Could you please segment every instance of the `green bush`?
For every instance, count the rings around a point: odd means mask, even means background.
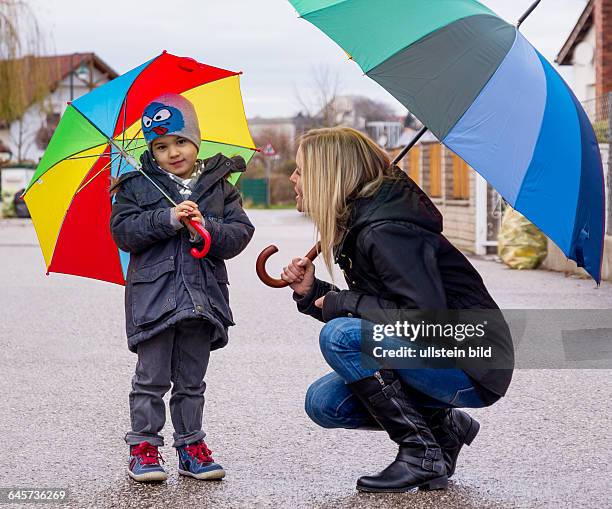
[[[2,217],[7,218],[12,218],[16,217],[16,215],[13,200],[15,194],[8,191],[3,191],[2,196],[2,206],[1,210],[2,214]]]
[[[609,137],[608,132],[609,128],[609,124],[608,120],[602,120],[593,123],[593,127],[597,138],[598,143],[609,143]]]
[[[294,184],[290,182],[288,176],[284,175],[272,175],[270,183],[270,195],[271,203],[275,205],[295,205],[295,197]]]
[[[279,164],[275,170],[275,174],[276,173],[283,175],[290,176],[295,170],[296,166],[296,162],[293,160],[285,160]]]

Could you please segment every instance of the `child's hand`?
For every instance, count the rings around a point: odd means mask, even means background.
[[[200,223],[203,223],[203,217],[198,207],[197,203],[187,200],[182,202],[172,209],[176,217],[180,221],[187,220],[189,219],[194,220]]]

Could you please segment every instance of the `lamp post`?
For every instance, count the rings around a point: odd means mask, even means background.
[[[11,161],[12,155],[11,150],[7,147],[0,141],[0,204],[3,200],[2,191],[2,169]]]
[[[261,150],[261,154],[266,157],[265,162],[265,169],[266,191],[266,208],[269,208],[271,204],[271,167],[278,158],[277,152],[271,143],[272,142],[268,142],[265,147]]]

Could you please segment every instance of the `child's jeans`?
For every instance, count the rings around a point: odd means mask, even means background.
[[[175,431],[173,447],[177,447],[196,442],[204,438],[205,434],[202,430],[205,385],[204,378],[209,361],[212,329],[212,325],[203,320],[186,320],[137,345],[138,360],[129,398],[132,430],[126,434],[125,441],[130,445],[135,445],[144,441],[156,446],[162,446],[165,442],[159,433],[165,424],[166,416],[163,396],[172,387],[170,402],[170,412]]]
[[[306,413],[316,423],[325,428],[370,429],[376,428],[376,423],[363,405],[346,384],[371,376],[376,370],[361,367],[361,352],[362,320],[355,318],[337,318],[327,323],[320,332],[320,348],[325,359],[334,371],[314,382],[309,388],[306,395],[305,406]],[[404,387],[409,389],[413,398],[423,407],[468,407],[477,408],[486,406],[477,392],[471,379],[460,369],[397,369],[396,373],[403,383]]]

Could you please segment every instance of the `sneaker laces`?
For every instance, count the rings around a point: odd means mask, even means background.
[[[201,441],[194,444],[188,445],[185,448],[186,452],[192,457],[196,458],[199,462],[206,463],[210,463],[214,462],[214,461],[211,455],[212,451],[209,449],[204,441]]]
[[[139,456],[142,464],[159,464],[159,462],[165,463],[164,459],[159,451],[157,446],[154,446],[149,443],[145,441],[137,445],[132,447],[131,454],[134,456]]]

